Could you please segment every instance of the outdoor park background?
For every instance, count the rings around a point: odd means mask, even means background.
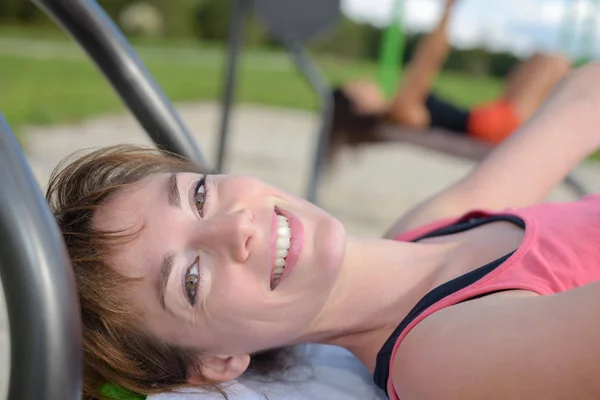
[[[129,142],[149,144],[149,140],[101,74],[80,48],[28,0],[0,0],[0,110],[15,130],[38,182],[43,186],[59,160],[79,149]],[[598,58],[598,0],[459,0],[449,33],[454,49],[435,85],[439,93],[465,106],[492,99],[500,93],[503,78],[515,63],[537,51],[561,51],[577,62]],[[173,102],[208,159],[214,161],[218,128],[219,105],[228,27],[229,0],[102,0],[98,1],[127,34],[144,63]],[[318,123],[316,98],[281,47],[253,20],[246,31],[246,47],[241,61],[235,110],[232,121],[227,172],[250,174],[298,195],[305,194]],[[320,205],[341,220],[350,234],[381,235],[402,212],[467,174],[475,163],[402,143],[384,144],[342,154],[338,165],[321,186]],[[357,77],[376,79],[382,31],[388,24],[394,0],[343,0],[343,14],[335,28],[310,45],[310,52],[333,84]],[[419,37],[437,24],[442,0],[406,0],[405,22],[408,41],[405,58],[409,58]],[[0,399],[5,398],[9,369],[8,324],[0,284]],[[591,192],[600,192],[600,163],[589,162],[574,170]],[[551,200],[572,200],[574,195],[562,186],[549,196]]]
[[[596,35],[596,26],[590,31],[593,2],[570,0],[526,0],[520,1],[460,0],[449,34],[455,47],[436,85],[438,92],[466,106],[494,98],[500,91],[502,79],[516,62],[536,51],[568,51],[575,60],[596,44],[590,37]],[[48,124],[78,120],[90,116],[124,110],[119,100],[101,75],[74,42],[28,0],[1,0],[0,8],[0,108],[17,132],[26,124]],[[151,72],[173,102],[219,99],[230,3],[226,0],[99,0],[100,4],[128,35]],[[335,29],[322,36],[311,45],[311,50],[327,77],[334,83],[355,77],[375,78],[382,29],[388,24],[394,0],[344,0],[343,14]],[[247,47],[242,60],[237,101],[314,110],[315,96],[280,47],[256,21],[252,20],[246,33]],[[406,0],[405,24],[408,37],[405,59],[409,59],[417,39],[437,22],[441,0]],[[567,45],[568,34],[579,34]],[[579,20],[566,18],[577,13]],[[571,26],[564,30],[565,22]]]

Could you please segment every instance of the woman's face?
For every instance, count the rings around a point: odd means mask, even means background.
[[[247,354],[266,349],[290,344],[309,332],[312,323],[322,310],[332,290],[343,261],[346,241],[344,229],[338,221],[313,204],[250,177],[163,173],[150,176],[131,189],[119,194],[96,214],[94,222],[99,229],[141,231],[133,240],[117,250],[110,261],[119,272],[129,277],[140,278],[125,296],[143,310],[140,320],[143,328],[159,338],[170,343],[196,348],[208,354]]]

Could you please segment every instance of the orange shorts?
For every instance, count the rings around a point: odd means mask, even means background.
[[[509,136],[521,125],[522,121],[514,107],[507,100],[498,100],[473,108],[470,113],[468,123],[468,133],[471,137],[497,145]]]

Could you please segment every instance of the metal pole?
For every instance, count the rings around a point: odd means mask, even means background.
[[[583,54],[582,57],[586,62],[590,62],[595,58],[596,50],[596,36],[598,24],[598,13],[600,10],[600,0],[592,0],[587,3],[589,8],[588,13],[585,17],[583,28],[582,49]]]
[[[576,29],[577,21],[577,0],[564,0],[564,14],[559,36],[559,47],[567,56],[574,56],[574,42],[577,35]]]
[[[186,157],[202,166],[206,166],[204,159],[192,136],[159,86],[154,80],[122,33],[100,6],[94,0],[31,0],[41,8],[78,42],[105,75],[114,88],[157,146]]]
[[[301,44],[295,41],[289,41],[286,44],[292,58],[297,66],[302,72],[309,83],[316,91],[319,102],[321,118],[313,162],[308,184],[306,198],[310,201],[316,204],[318,203],[318,187],[321,179],[325,155],[328,149],[331,132],[331,127],[333,116],[333,102],[332,91],[325,78],[318,68],[313,64]]]
[[[581,198],[591,193],[586,186],[572,174],[568,174],[565,178],[563,182],[568,189],[570,189],[573,194],[578,198]]]
[[[6,298],[10,331],[11,353],[9,400],[79,400],[82,396],[82,382],[81,319],[75,283],[67,252],[60,232],[44,198],[10,129],[0,114],[0,204],[0,275]]]
[[[245,15],[249,7],[249,0],[232,0],[233,4],[230,20],[228,50],[223,85],[220,128],[219,131],[219,140],[217,152],[217,162],[216,168],[218,172],[223,172],[224,165],[227,147],[227,142],[229,131],[229,126],[230,116],[237,79],[237,70],[238,58],[243,39],[244,28],[245,24]]]

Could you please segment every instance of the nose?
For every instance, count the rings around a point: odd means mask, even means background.
[[[197,236],[198,245],[206,251],[219,253],[222,255],[228,256],[236,262],[242,263],[246,261],[250,254],[250,246],[252,238],[255,233],[255,227],[252,213],[248,210],[244,209],[231,213],[224,214],[210,218],[198,229],[199,233]]]

